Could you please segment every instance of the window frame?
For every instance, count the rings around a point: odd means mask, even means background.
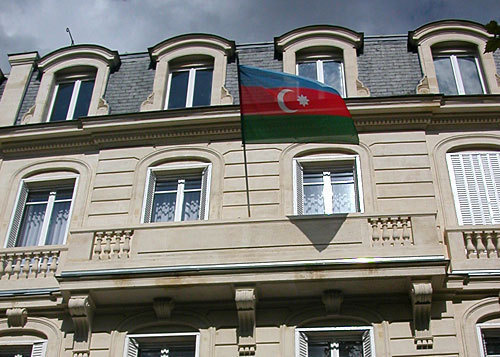
[[[96,83],[95,82],[96,80],[95,75],[87,74],[81,74],[77,75],[71,76],[66,76],[56,81],[54,88],[46,121],[49,122],[56,122],[51,120],[52,115],[60,84],[74,83],[72,94],[70,99],[70,103],[67,111],[65,120],[60,121],[74,120],[73,116],[75,111],[79,93],[80,91],[81,83],[92,80],[94,84],[91,97],[89,101],[89,109],[87,112],[87,116],[90,109],[90,105],[92,101],[92,98]]]
[[[486,196],[489,213],[493,222],[489,223],[479,222],[481,223],[475,223],[475,219],[472,211],[470,212],[471,218],[471,223],[464,223],[464,219],[460,203],[461,199],[459,195],[457,184],[457,179],[452,161],[452,155],[465,155],[486,153],[489,154],[495,154],[499,156],[499,162],[500,160],[500,151],[492,151],[486,150],[482,151],[478,150],[479,151],[466,151],[450,152],[446,153],[446,159],[448,172],[450,177],[450,181],[454,202],[455,209],[458,225],[462,226],[465,225],[491,225],[500,224],[500,221],[496,222],[495,220],[494,213],[491,209],[491,205],[489,195]],[[467,189],[467,197],[464,198],[469,202],[469,208],[471,205],[469,192]],[[499,191],[495,195],[499,197],[495,198],[500,202],[500,195]],[[494,178],[494,172],[491,166],[491,173]],[[462,165],[462,170],[467,170]],[[484,169],[482,173],[484,177]],[[484,185],[488,186],[485,182]],[[464,207],[465,210],[468,207]]]
[[[316,63],[316,81],[326,84],[324,80],[324,62],[336,62],[340,63],[340,77],[342,78],[341,83],[341,89],[339,92],[342,98],[346,98],[346,83],[345,68],[342,56],[338,55],[326,54],[324,55],[319,54],[315,55],[298,55],[296,61],[296,75],[300,75],[299,72],[299,65],[305,63]]]
[[[175,66],[169,70],[167,82],[167,86],[164,106],[164,110],[173,109],[192,108],[193,106],[194,95],[196,80],[196,75],[198,70],[205,70],[210,69],[212,73],[212,81],[213,83],[214,70],[214,66],[207,61],[199,64],[192,64],[180,66]],[[171,91],[172,77],[173,73],[181,72],[185,72],[189,72],[185,106],[178,108],[169,108],[169,102]],[[210,96],[209,105],[211,105],[212,89],[212,85],[210,85]]]
[[[2,346],[32,346],[32,351],[31,349],[30,357],[44,357],[46,356],[47,348],[47,340],[20,340],[22,341],[3,342],[0,344],[0,348]]]
[[[79,175],[64,175],[51,177],[22,179],[19,186],[14,206],[12,212],[7,235],[4,244],[4,248],[14,248],[19,238],[19,233],[26,206],[26,200],[30,190],[43,190],[58,189],[62,186],[73,187],[73,190],[66,228],[62,245],[66,244],[68,234],[78,186]],[[45,246],[45,242],[53,206],[54,200],[54,196],[49,193],[49,201],[46,209],[41,233],[36,246]],[[50,200],[52,200],[52,206],[50,206]]]
[[[141,223],[158,223],[187,222],[180,219],[180,213],[184,204],[177,204],[184,203],[182,192],[180,196],[176,190],[176,207],[173,221],[163,222],[153,222],[151,221],[156,181],[157,177],[178,177],[184,175],[201,174],[200,215],[199,219],[193,221],[198,221],[207,220],[209,216],[209,210],[212,163],[194,163],[192,164],[186,164],[166,165],[154,167],[149,167],[147,173],[143,201],[143,205],[141,213]],[[182,194],[182,199],[182,203],[179,199]],[[182,178],[178,178],[179,182]]]
[[[493,329],[500,330],[500,323],[480,323],[476,325],[476,330],[478,341],[478,342],[480,349],[480,357],[499,357],[500,355],[500,354],[491,355],[487,355],[486,352],[486,348],[483,337],[482,331],[488,329]]]
[[[334,335],[334,332],[344,332],[349,331],[356,332],[360,331],[362,335],[361,336],[361,341],[364,355],[365,351],[365,342],[367,341],[366,336],[370,337],[369,338],[369,352],[370,354],[365,357],[376,356],[374,335],[373,326],[344,326],[340,327],[323,327],[301,328],[295,328],[295,357],[307,357],[302,353],[307,352],[300,348],[302,343],[301,333],[305,334],[309,333],[320,332],[330,332]],[[308,349],[306,346],[306,350]]]
[[[303,195],[303,174],[304,168],[303,164],[324,164],[325,167],[331,165],[339,165],[342,163],[347,163],[352,164],[355,182],[355,193],[357,201],[358,210],[354,212],[334,213],[335,212],[319,214],[317,215],[341,215],[364,212],[363,192],[361,176],[361,169],[359,155],[329,155],[325,156],[311,156],[300,158],[293,158],[293,203],[294,215],[309,216],[316,216],[314,215],[308,215],[303,213],[303,198],[299,200],[298,194]],[[299,180],[302,187],[299,193]],[[302,207],[299,207],[299,201],[302,201]]]
[[[200,332],[181,332],[177,333],[156,333],[146,334],[129,334],[126,336],[123,357],[138,357],[138,346],[133,339],[140,338],[164,338],[173,337],[194,336],[195,340],[195,353],[194,357],[200,357]],[[130,346],[134,346],[131,350]],[[134,351],[133,349],[137,349]]]

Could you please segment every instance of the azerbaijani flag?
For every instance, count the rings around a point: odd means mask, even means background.
[[[301,77],[284,73],[260,69],[248,66],[239,65],[240,91],[240,98],[243,138],[244,143],[309,142],[322,142],[359,144],[357,132],[350,114],[341,96],[335,89],[316,81]]]

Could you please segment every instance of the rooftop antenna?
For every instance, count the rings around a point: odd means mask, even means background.
[[[68,26],[66,29],[66,31],[69,35],[71,40],[71,46],[75,45],[74,44],[74,41],[70,30]]]

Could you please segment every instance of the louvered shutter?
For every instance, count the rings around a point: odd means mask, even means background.
[[[308,339],[307,335],[303,332],[298,332],[296,335],[296,357],[308,357]]]
[[[144,223],[148,223],[151,222],[152,212],[152,207],[153,203],[154,193],[156,182],[156,174],[151,170],[149,170],[148,173],[146,185],[146,190],[144,200],[145,200],[144,205]]]
[[[47,342],[45,341],[41,342],[35,342],[33,345],[32,351],[31,353],[31,357],[45,357],[46,354],[46,350]]]
[[[138,344],[136,340],[132,338],[127,338],[128,343],[127,344],[126,357],[136,357],[138,356],[139,348]]]
[[[448,154],[448,162],[450,174],[459,224],[466,225],[473,225],[496,224],[500,223],[500,153],[496,152],[479,152],[475,153],[454,153]]]
[[[374,355],[372,351],[371,336],[370,330],[366,330],[363,332],[362,339],[363,357],[371,357]]]
[[[204,170],[202,174],[202,180],[200,200],[200,219],[203,220],[208,218],[209,200],[209,186],[211,171],[211,167],[209,164]]]
[[[298,162],[295,162],[294,167],[296,191],[295,194],[296,210],[296,214],[299,215],[303,215],[304,209],[303,211],[304,206],[303,187],[303,169],[302,165]]]
[[[12,220],[7,243],[7,247],[14,247],[16,243],[17,237],[19,230],[28,194],[28,188],[24,181],[21,185],[18,196],[15,210],[13,214]]]

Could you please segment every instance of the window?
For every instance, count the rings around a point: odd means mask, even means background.
[[[206,219],[208,218],[208,205],[210,172],[211,168],[211,164],[197,164],[193,165],[170,166],[153,168],[149,169],[145,195],[144,214],[144,222],[155,222],[188,221]]]
[[[375,356],[373,335],[373,331],[372,327],[361,327],[343,327],[309,328],[298,328],[295,335],[296,345],[296,357],[368,357]]]
[[[295,190],[295,213],[300,215],[327,214],[357,212],[362,212],[361,189],[361,183],[359,175],[359,160],[357,156],[337,156],[335,157],[324,157],[301,159],[294,159]]]
[[[127,336],[125,356],[128,357],[199,357],[199,333],[169,333],[167,334],[137,334]]]
[[[461,52],[446,53],[448,51],[433,51],[433,57],[437,80],[440,92],[447,95],[468,94],[481,94],[485,93],[485,86],[481,75],[479,62],[477,57],[469,51],[465,50]]]
[[[91,78],[81,78],[81,79],[62,81],[57,84],[54,90],[49,116],[51,122],[56,121],[72,120],[83,116],[87,116],[94,86],[95,79]]]
[[[46,352],[46,341],[40,341],[42,342],[28,343],[18,343],[11,345],[0,345],[0,357],[44,357]]]
[[[470,152],[448,153],[447,158],[458,221],[460,225],[477,225],[500,224],[500,152]]]
[[[17,204],[14,211],[9,231],[7,243],[7,247],[17,247],[64,244],[69,226],[68,224],[71,214],[72,203],[74,198],[74,190],[76,178],[71,179],[61,180],[47,182],[42,182],[23,180],[18,195]]]
[[[297,64],[297,74],[300,76],[312,79],[328,85],[332,87],[339,92],[342,97],[345,97],[345,88],[344,67],[341,59],[330,56],[326,56],[323,58],[316,58],[307,59],[307,57],[299,60]]]
[[[478,325],[477,329],[481,351],[481,357],[500,357],[500,325],[496,324],[483,323]]]
[[[211,101],[212,80],[213,68],[206,66],[183,68],[172,70],[169,74],[167,97],[166,102],[166,109],[182,108],[187,107],[205,106],[210,105]]]

